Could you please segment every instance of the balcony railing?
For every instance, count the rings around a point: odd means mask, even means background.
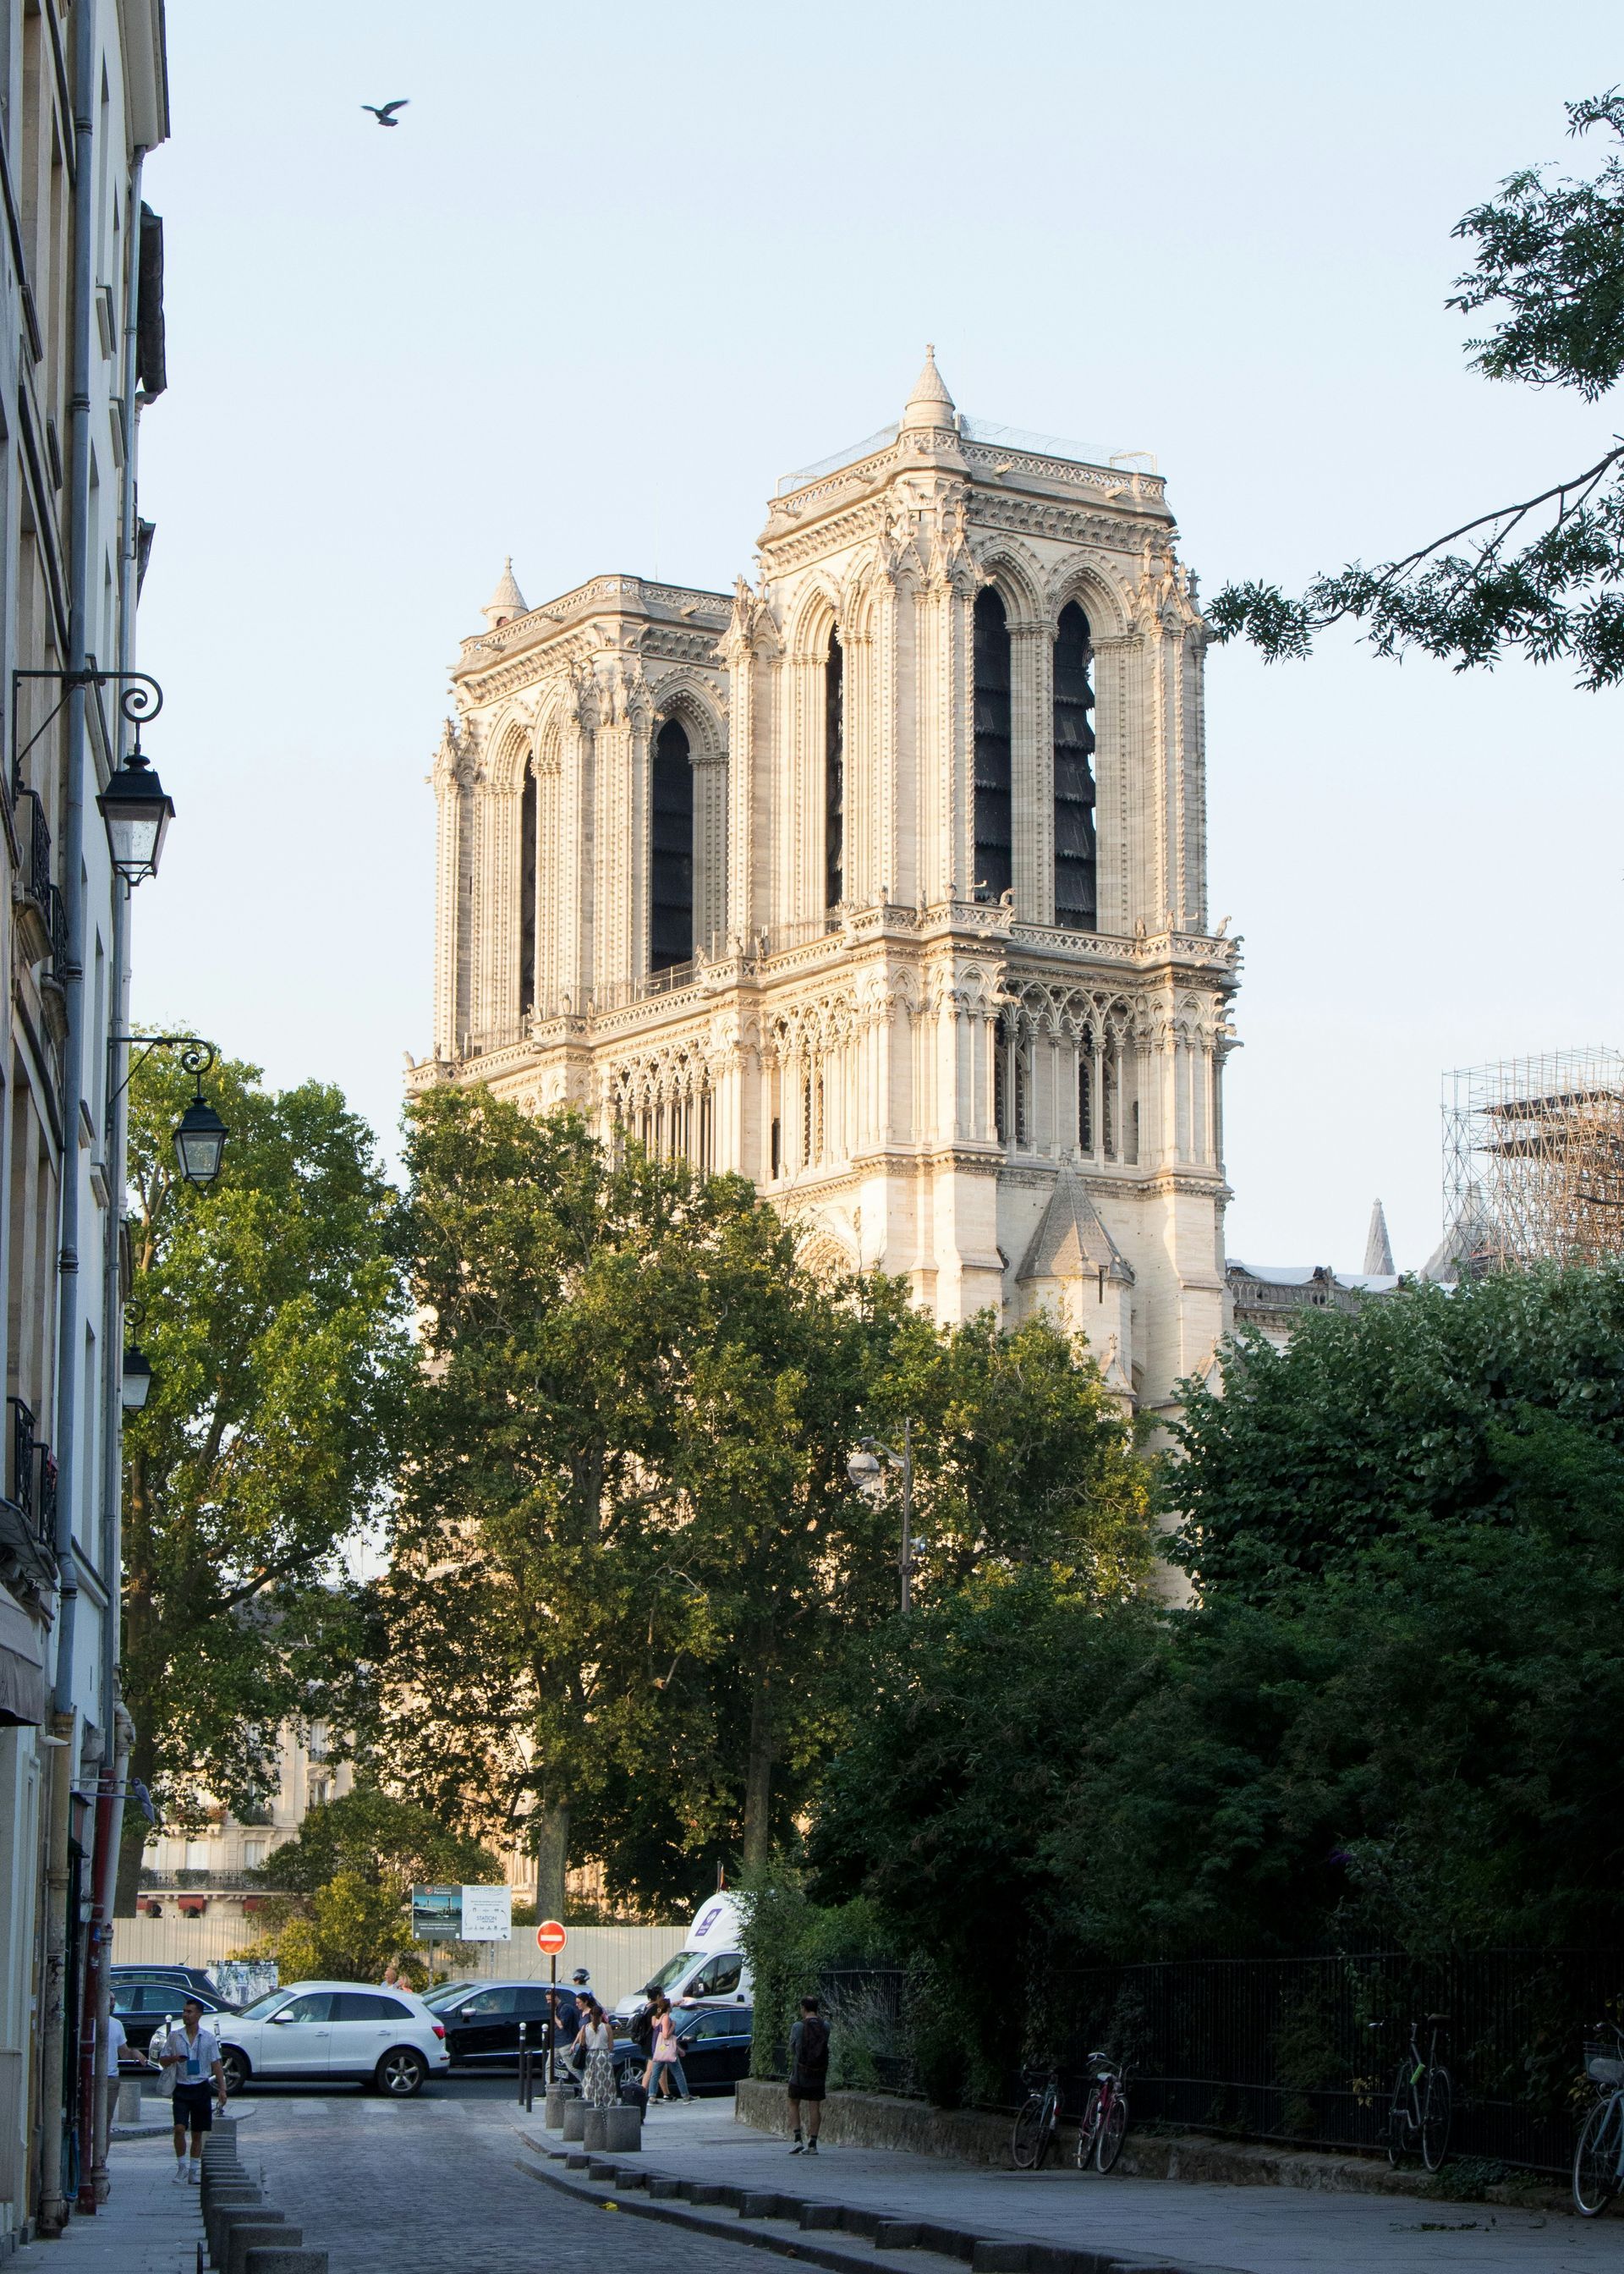
[[[15,813],[20,857],[20,872],[17,881],[17,915],[26,960],[32,964],[53,958],[59,974],[68,959],[67,930],[63,899],[53,879],[52,840],[42,800],[35,790],[22,788],[16,793]]]
[[[30,1525],[36,1537],[48,1547],[53,1541],[56,1526],[57,1470],[48,1444],[36,1438],[34,1412],[22,1399],[13,1397],[7,1401],[11,1410],[11,1500]]]

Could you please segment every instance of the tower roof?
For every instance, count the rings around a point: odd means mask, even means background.
[[[494,591],[482,611],[488,624],[494,629],[512,618],[527,614],[527,605],[514,576],[511,555],[506,557],[502,575]]]
[[[1063,1168],[1016,1276],[1018,1283],[1052,1278],[1067,1279],[1103,1272],[1113,1279],[1132,1284],[1133,1273],[1116,1247],[1080,1179],[1071,1168]]]
[[[953,427],[955,424],[955,406],[935,364],[933,344],[928,344],[924,365],[910,394],[901,421],[902,431],[923,428]]]
[[[1365,1274],[1392,1275],[1395,1269],[1390,1241],[1382,1201],[1378,1198],[1374,1202],[1367,1239],[1364,1266]]]

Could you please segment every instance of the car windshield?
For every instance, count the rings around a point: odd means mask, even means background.
[[[279,2007],[288,1994],[286,1991],[279,1989],[267,1992],[242,2011],[242,2019],[264,2019]]]
[[[425,2002],[432,2008],[437,2009],[448,2003],[454,2002],[476,1987],[475,1984],[467,1980],[434,1986],[425,1993]]]
[[[649,1991],[663,1991],[668,1989],[683,1977],[698,1961],[700,1954],[685,1950],[675,1954],[652,1978],[648,1985]]]

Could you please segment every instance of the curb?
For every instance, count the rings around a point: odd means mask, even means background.
[[[823,2202],[809,2202],[780,2191],[678,2179],[568,2150],[520,2135],[521,2142],[534,2155],[567,2167],[559,2172],[521,2160],[515,2168],[578,2201],[615,2204],[619,2211],[714,2238],[741,2242],[843,2274],[872,2274],[881,2252],[921,2249],[958,2260],[978,2274],[1236,2274],[1213,2264],[1109,2249],[1079,2249],[1011,2237],[990,2237],[934,2223],[890,2218],[879,2212]],[[837,2233],[863,2238],[868,2246],[861,2252],[821,2238]],[[624,2197],[645,2189],[651,2200],[630,2202]],[[710,2206],[733,2212],[732,2218],[710,2216]],[[782,2223],[788,2232],[773,2233],[772,2221]]]

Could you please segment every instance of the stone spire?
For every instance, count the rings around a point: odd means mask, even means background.
[[[511,556],[507,556],[501,577],[490,600],[482,611],[487,623],[493,629],[527,612],[527,605],[515,580]]]
[[[935,365],[933,344],[927,346],[926,362],[910,394],[901,421],[901,431],[955,427],[955,405]]]
[[[1375,1276],[1394,1276],[1395,1269],[1390,1241],[1382,1201],[1378,1198],[1374,1202],[1369,1229],[1364,1264],[1365,1273]]]

